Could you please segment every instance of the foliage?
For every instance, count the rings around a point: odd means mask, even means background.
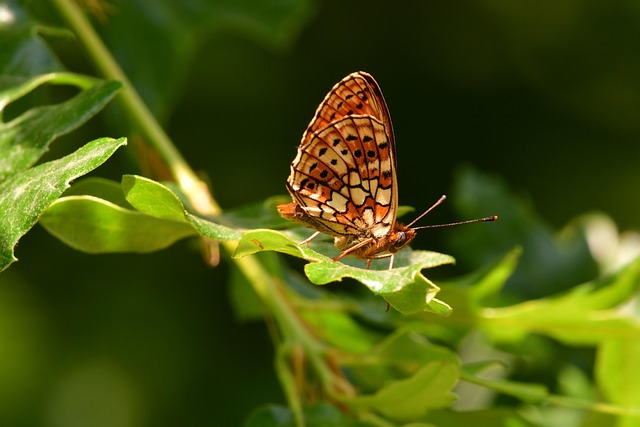
[[[64,72],[52,52],[31,30],[37,26],[15,2],[5,6],[17,20],[0,34],[5,60],[0,85],[0,177],[0,269],[5,270],[16,261],[14,252],[19,240],[38,222],[65,245],[89,254],[146,253],[162,250],[181,240],[198,238],[208,261],[214,265],[219,244],[231,272],[229,282],[236,315],[244,320],[268,319],[274,347],[275,370],[287,402],[266,403],[246,417],[245,426],[440,426],[479,423],[488,426],[567,425],[586,426],[605,420],[609,425],[628,426],[640,424],[640,389],[631,378],[640,378],[640,324],[635,306],[640,282],[640,259],[605,259],[593,249],[603,216],[582,217],[557,237],[499,180],[468,168],[458,174],[455,202],[460,211],[472,215],[486,203],[496,208],[502,220],[456,236],[454,240],[463,257],[475,258],[480,267],[465,276],[432,282],[423,271],[454,263],[452,256],[407,248],[397,255],[395,269],[387,271],[385,261],[375,261],[370,271],[358,260],[332,261],[337,251],[328,240],[317,239],[308,245],[298,245],[310,231],[284,222],[275,212],[280,196],[237,209],[221,210],[201,178],[193,172],[134,91],[136,86],[158,116],[166,116],[179,88],[161,86],[183,72],[195,43],[191,34],[173,26],[157,46],[171,48],[164,55],[183,59],[149,79],[150,56],[129,72],[133,86],[105,47],[92,38],[94,33],[74,3],[64,0],[53,3],[66,22],[60,34],[74,33],[106,79]],[[175,6],[184,22],[238,27],[266,44],[283,48],[291,42],[311,9],[305,1],[297,1],[282,9],[230,2],[194,2],[190,11],[163,1],[153,10],[166,18]],[[128,140],[143,139],[147,147],[138,149],[138,161],[145,166],[160,158],[161,167],[147,167],[154,179],[119,171],[117,180],[93,177],[76,180],[106,162],[127,140],[103,137],[81,144],[71,153],[49,161],[43,157],[55,140],[81,126],[117,97],[119,109],[109,112],[123,122]],[[40,88],[53,85],[71,86],[76,92],[66,100],[46,105],[28,95]],[[518,301],[509,288],[541,286],[564,291]],[[128,39],[132,24],[122,32],[106,31],[107,46],[116,53]],[[350,293],[329,285],[337,281],[358,282],[365,286]],[[499,242],[480,259],[473,245],[487,241]],[[586,348],[593,356],[593,363],[579,365],[572,362]],[[7,108],[13,104],[27,107],[5,121]],[[124,10],[122,19],[135,19],[139,11]],[[304,260],[304,275],[300,274],[292,257]],[[583,283],[566,283],[570,278],[581,277]],[[143,6],[145,2],[129,2],[125,7]],[[385,313],[385,301],[394,309]],[[621,246],[623,238],[613,237]]]

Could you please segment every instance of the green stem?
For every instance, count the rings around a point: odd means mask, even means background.
[[[66,20],[80,42],[89,54],[98,69],[105,78],[119,80],[125,86],[118,98],[125,112],[133,123],[137,125],[140,132],[148,143],[152,146],[164,160],[175,180],[201,214],[214,215],[220,212],[219,206],[208,194],[206,187],[193,171],[146,106],[125,74],[97,34],[89,21],[73,0],[52,0]]]
[[[220,209],[204,184],[192,170],[148,109],[129,80],[73,0],[52,0],[66,20],[102,74],[107,78],[122,82],[124,89],[119,97],[121,103],[130,120],[137,125],[141,133],[162,157],[172,173],[175,180],[200,214],[210,215],[218,213]],[[295,344],[302,348],[305,356],[324,384],[327,391],[331,391],[336,377],[327,363],[325,349],[321,342],[313,336],[283,293],[280,282],[269,274],[256,257],[248,256],[240,259],[232,259],[251,284],[256,292],[272,313],[282,333],[284,349],[290,348]],[[304,426],[299,398],[294,387],[288,381],[284,386],[292,407],[297,412],[296,419],[299,426]],[[235,251],[236,242],[224,241],[221,245],[231,254]],[[277,369],[288,369],[281,362]]]
[[[285,346],[295,343],[301,346],[304,350],[305,355],[324,383],[328,385],[332,383],[333,373],[325,360],[325,348],[312,334],[290,304],[287,297],[283,295],[281,287],[277,280],[269,274],[256,257],[248,256],[240,259],[234,259],[237,266],[243,274],[253,285],[254,289],[262,300],[266,303],[271,310],[282,332]],[[235,242],[223,242],[223,246],[232,253],[235,248]]]

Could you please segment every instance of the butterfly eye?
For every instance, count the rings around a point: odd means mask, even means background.
[[[397,234],[397,239],[394,243],[393,245],[396,250],[397,250],[403,247],[406,243],[407,239],[406,235],[404,231],[399,231]]]

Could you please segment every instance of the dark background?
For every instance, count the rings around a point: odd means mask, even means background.
[[[242,31],[242,25],[194,25],[193,32],[185,31],[185,19],[172,21],[165,12],[173,7],[160,2],[118,2],[108,21],[96,25],[193,168],[208,175],[219,203],[227,209],[285,193],[284,183],[299,140],[316,108],[332,85],[352,71],[365,70],[377,78],[389,106],[396,133],[400,203],[423,209],[452,188],[457,168],[467,164],[501,179],[535,209],[549,226],[558,230],[579,215],[596,209],[610,214],[623,230],[639,228],[640,136],[640,10],[633,1],[541,1],[532,6],[509,1],[347,2],[301,2],[285,42],[269,41],[258,32]],[[228,300],[228,264],[212,270],[204,266],[193,242],[183,242],[157,254],[89,256],[67,248],[37,226],[20,243],[15,252],[20,260],[0,277],[0,418],[16,426],[92,425],[107,426],[239,425],[251,409],[264,402],[284,402],[272,368],[272,346],[264,325],[236,322]],[[95,137],[128,135],[122,116],[112,110],[60,143],[79,145]],[[129,147],[97,172],[113,178],[138,172]],[[70,41],[56,44],[62,62],[75,70],[93,71]],[[421,232],[413,247],[447,252],[447,231]],[[448,204],[422,221],[428,223],[461,219]],[[162,26],[173,21],[160,38],[130,37],[136,31]],[[170,58],[164,41],[172,40],[181,56]],[[486,214],[501,214],[488,205]]]

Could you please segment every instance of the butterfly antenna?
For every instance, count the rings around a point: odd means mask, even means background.
[[[496,215],[487,217],[481,218],[463,221],[441,224],[429,225],[417,227],[413,227],[414,230],[430,228],[437,228],[467,224],[481,222],[485,222],[496,221],[499,217]],[[415,223],[440,204],[446,199],[446,195],[442,195],[433,205],[411,222],[407,227],[411,227]]]
[[[419,220],[439,205],[446,199],[446,195],[442,195],[433,205],[420,215],[416,218],[409,224],[408,223],[407,227],[410,227]]]
[[[498,215],[481,218],[469,220],[450,223],[431,225],[422,226],[418,227],[414,227],[413,230],[432,228],[437,228],[467,224],[482,222],[487,222],[494,221],[498,220]]]

